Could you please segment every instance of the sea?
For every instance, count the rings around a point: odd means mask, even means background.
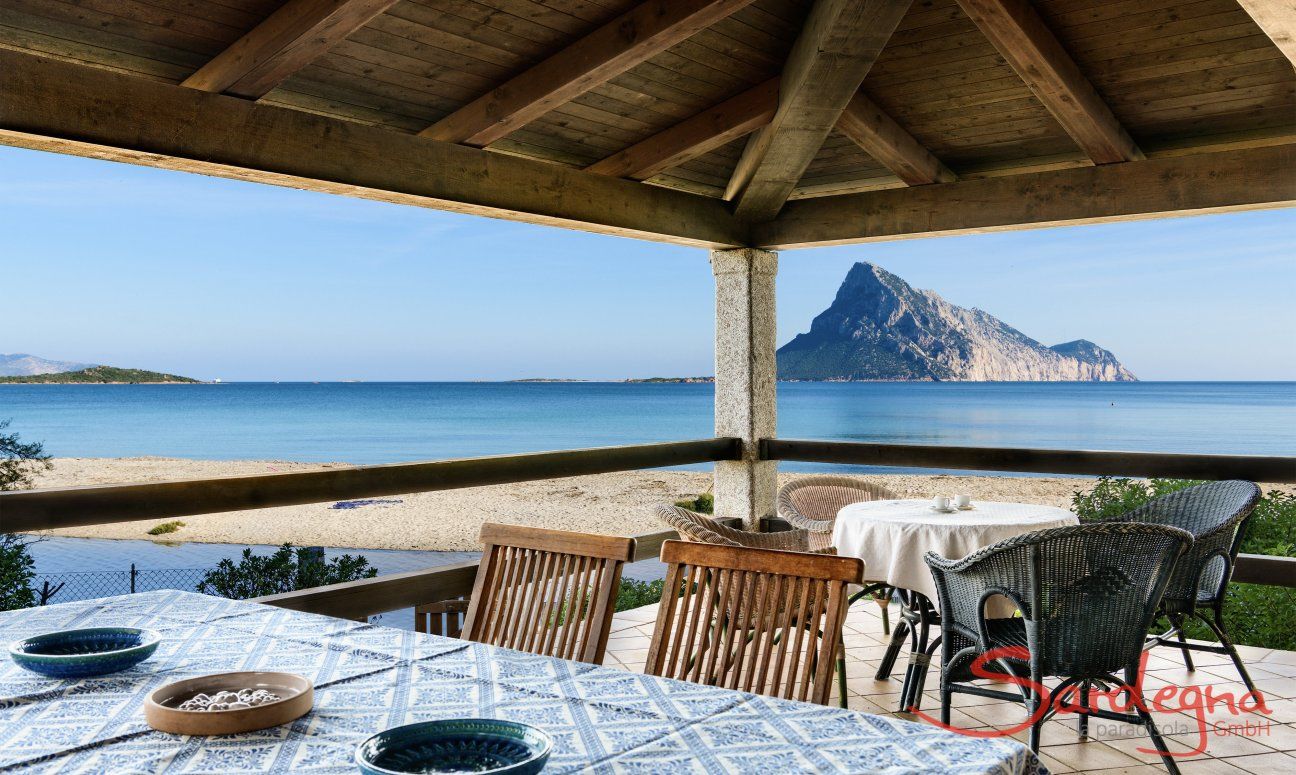
[[[0,385],[0,417],[26,441],[40,441],[54,457],[114,457],[157,456],[202,459],[248,459],[371,464],[704,438],[713,435],[713,385],[676,383],[236,383],[181,385]],[[780,437],[894,443],[1274,455],[1296,455],[1296,383],[1139,382],[1135,383],[782,383],[777,387]],[[233,545],[53,538],[32,546],[40,581],[66,585],[53,602],[163,586],[192,589],[206,568],[243,550]],[[364,552],[385,573],[464,559],[463,552]],[[783,462],[784,471],[870,469]],[[646,567],[629,575],[659,575],[660,570]],[[328,557],[346,553],[346,548],[325,547]],[[386,618],[408,627],[403,613]],[[920,469],[887,469],[894,472],[924,472]],[[273,547],[252,547],[259,554]]]

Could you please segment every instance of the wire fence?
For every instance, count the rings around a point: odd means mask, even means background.
[[[34,585],[40,605],[75,601],[165,589],[194,591],[211,568],[183,568],[139,569],[132,563],[128,570],[114,571],[94,571],[35,574]]]

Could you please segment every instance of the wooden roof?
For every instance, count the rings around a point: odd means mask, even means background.
[[[1296,197],[1296,11],[1276,0],[784,0],[0,0],[0,142],[694,244],[798,246],[990,228],[1290,204]]]

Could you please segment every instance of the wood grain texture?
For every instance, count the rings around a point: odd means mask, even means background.
[[[837,123],[836,129],[857,144],[867,153],[908,185],[920,185],[952,182],[958,177],[892,118],[860,91],[852,98]]]
[[[752,243],[772,249],[843,244],[911,237],[980,232],[1059,225],[1290,206],[1296,203],[1296,144],[1151,159],[1130,164],[1020,174],[940,185],[887,190],[790,202],[775,221],[753,227]]]
[[[1240,5],[1283,53],[1292,64],[1296,66],[1296,0],[1239,0]]]
[[[587,167],[586,171],[610,176],[644,180],[710,152],[767,124],[772,118],[778,102],[778,78],[765,82]]]
[[[284,5],[201,68],[182,82],[183,86],[209,92],[219,92],[252,99],[260,98],[394,4],[396,0],[288,0]]]
[[[742,246],[746,232],[719,201],[530,160],[426,139],[350,122],[155,82],[0,49],[0,143],[429,207],[709,247]]]
[[[483,558],[474,583],[462,631],[465,639],[548,656],[602,664],[623,566],[635,556],[635,539],[489,523],[482,526]]]
[[[670,541],[663,545],[661,559],[668,567],[645,670],[649,674],[789,699],[828,704],[847,603],[846,585],[860,582],[865,568],[858,558]]]
[[[439,140],[483,147],[506,136],[558,106],[630,69],[747,5],[754,0],[648,0],[454,112],[421,132],[423,136]]]
[[[958,0],[960,6],[1065,130],[1096,164],[1108,164],[1143,159],[1142,153],[1072,58],[1045,24],[1029,0]]]
[[[788,58],[781,78],[779,104],[771,123],[756,132],[750,138],[731,179],[725,198],[734,202],[736,215],[754,222],[773,218],[784,204],[843,112],[910,5],[910,0],[816,0]]]

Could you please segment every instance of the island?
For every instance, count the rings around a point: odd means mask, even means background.
[[[74,371],[0,377],[0,384],[201,384],[200,380],[181,376],[139,369],[130,369],[105,366],[94,366]]]

